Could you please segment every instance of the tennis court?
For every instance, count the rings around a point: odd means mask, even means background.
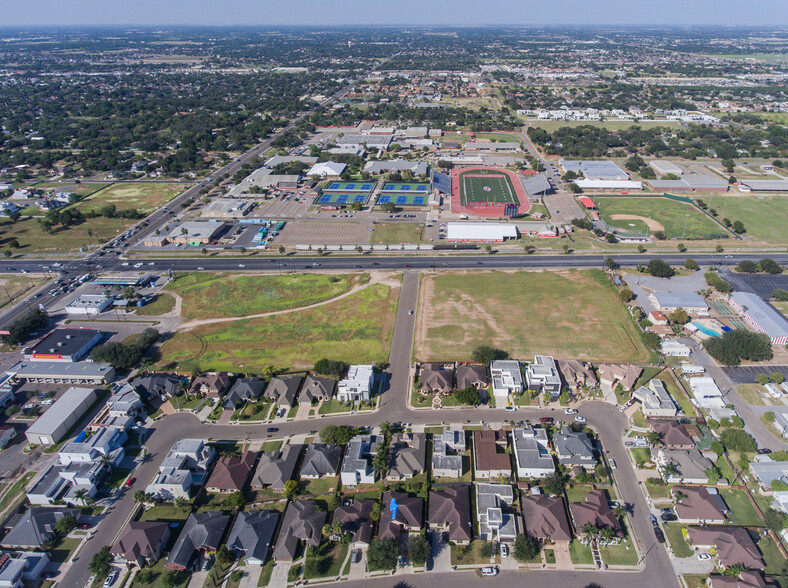
[[[370,192],[360,193],[351,193],[333,192],[327,193],[325,192],[320,195],[316,201],[316,204],[350,204],[356,202],[362,203],[362,205],[366,203],[370,195]]]
[[[371,182],[364,183],[360,182],[332,182],[323,189],[323,191],[350,192],[368,192],[372,190],[375,184]]]
[[[411,194],[380,194],[377,200],[377,204],[380,205],[390,202],[402,206],[425,206],[427,203],[427,195]]]
[[[393,182],[387,182],[383,187],[383,192],[389,193],[390,192],[417,193],[426,194],[429,190],[429,184],[425,183],[394,182]]]
[[[492,172],[482,173],[478,170],[475,170],[460,174],[461,205],[518,203],[512,183],[509,177],[505,174]]]
[[[717,314],[724,316],[731,315],[736,315],[732,308],[723,301],[711,300],[707,301],[709,305]]]

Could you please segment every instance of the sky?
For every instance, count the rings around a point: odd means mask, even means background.
[[[0,26],[73,25],[299,25],[315,26],[404,24],[409,25],[493,25],[497,24],[518,25],[712,25],[779,26],[788,25],[788,1],[780,0],[377,0],[0,0]]]

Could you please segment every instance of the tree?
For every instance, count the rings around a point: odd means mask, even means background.
[[[723,364],[737,367],[742,359],[753,361],[762,361],[771,359],[773,355],[770,337],[764,333],[758,333],[742,329],[737,329],[732,331],[725,332],[722,337],[709,339],[704,342],[704,348],[714,359]]]
[[[710,444],[710,449],[719,457],[723,456],[724,450],[724,446],[718,441],[714,441]]]
[[[285,247],[282,245],[280,245],[278,249],[278,252],[282,255],[284,255],[286,251]]]
[[[669,320],[675,323],[682,325],[686,324],[691,320],[688,314],[683,308],[678,308],[668,316]]]
[[[780,301],[788,301],[788,290],[780,289],[774,289],[771,294],[772,297]]]
[[[203,247],[201,250],[201,254],[204,256],[207,255],[208,251],[207,248]]]
[[[699,266],[695,260],[691,258],[686,258],[688,259],[684,262],[684,266],[686,269],[696,271],[700,269]]]
[[[227,498],[224,503],[225,506],[231,508],[241,508],[245,503],[245,499],[242,491],[236,491]]]
[[[493,361],[506,359],[510,356],[506,351],[486,345],[482,345],[475,347],[472,353],[472,360],[475,362],[488,365]]]
[[[34,310],[27,313],[12,323],[8,328],[10,334],[2,337],[6,338],[11,343],[17,345],[27,340],[33,332],[45,328],[49,322],[49,318],[47,314],[40,310]]]
[[[637,251],[642,254],[643,252],[644,254],[647,250],[645,246],[641,244],[640,243],[637,247]]]
[[[652,432],[647,433],[646,437],[648,441],[651,445],[655,445],[659,441],[661,437],[661,433],[654,431],[650,431]]]
[[[112,560],[112,556],[110,554],[110,546],[102,546],[97,553],[93,556],[89,565],[89,570],[95,575],[100,578],[105,577],[110,573],[110,564]]]
[[[55,524],[55,531],[60,534],[66,535],[72,531],[76,527],[77,521],[74,516],[68,515],[58,520]]]
[[[321,429],[319,434],[322,442],[342,446],[347,445],[349,442],[358,432],[356,428],[345,425],[327,425]]]
[[[569,254],[571,251],[570,247],[568,244],[564,244],[562,248],[563,253],[565,254]]]
[[[770,383],[771,379],[769,375],[764,373],[760,373],[762,374],[758,374],[755,378],[755,382],[759,384],[764,385],[768,383]]]
[[[715,251],[718,253],[722,253],[724,252],[724,248],[721,244],[717,244],[715,248]]]
[[[775,533],[780,533],[785,528],[788,517],[783,513],[769,506],[764,512],[764,520],[766,527]]]
[[[582,189],[574,182],[569,182],[566,187],[567,187],[568,191],[574,194],[581,193]]]
[[[182,581],[182,572],[177,570],[168,570],[163,573],[161,577],[161,581],[162,585],[166,588],[174,588],[179,585]]]
[[[550,494],[557,496],[563,494],[565,486],[565,477],[559,472],[557,472],[549,476],[544,479],[543,486],[544,490]]]
[[[712,465],[705,469],[705,474],[708,478],[709,483],[716,484],[720,480],[721,476],[720,470],[716,466]]]
[[[720,440],[728,451],[748,452],[755,452],[757,448],[757,445],[753,437],[741,429],[728,428],[723,430],[720,435]]]
[[[619,297],[621,301],[625,303],[630,301],[634,299],[634,293],[630,288],[626,287],[619,291]]]
[[[657,231],[654,233],[654,237],[658,240],[666,240],[667,236],[664,231]]]
[[[430,556],[431,554],[431,546],[428,540],[421,535],[416,535],[409,540],[407,547],[408,556],[411,562],[416,565],[424,565]]]
[[[732,229],[736,234],[742,234],[746,232],[746,228],[741,220],[737,220],[733,222]]]
[[[758,270],[758,265],[754,261],[750,260],[743,260],[737,265],[736,270],[741,273],[756,273]]]
[[[138,490],[134,492],[133,497],[134,501],[139,503],[143,503],[147,502],[147,499],[148,495],[145,491],[141,490]]]
[[[479,392],[474,386],[471,386],[466,388],[459,390],[454,393],[454,397],[458,403],[465,405],[475,405],[479,404],[481,400]]]
[[[725,576],[730,577],[736,578],[744,571],[748,569],[744,564],[738,563],[736,564],[728,565],[723,573]]]
[[[785,379],[782,373],[780,372],[772,372],[769,377],[770,377],[771,381],[776,384],[781,384],[783,383]]]
[[[650,275],[661,278],[673,276],[675,272],[669,264],[660,258],[653,258],[648,262],[646,269]]]
[[[759,261],[758,266],[761,271],[771,274],[781,274],[783,270],[782,266],[774,260],[770,258],[764,258]]]
[[[534,559],[538,555],[540,550],[539,545],[534,539],[529,536],[518,534],[514,540],[513,554],[516,560],[521,563]]]
[[[295,480],[289,480],[285,482],[284,489],[284,494],[285,498],[292,499],[296,497],[298,493],[298,482]]]
[[[613,244],[617,243],[618,241],[617,237],[612,233],[608,233],[605,235],[605,239],[608,243]]]
[[[677,249],[679,252],[680,253],[684,253],[686,250],[685,244],[681,242],[677,244]]]
[[[368,564],[371,569],[394,569],[397,563],[397,559],[399,555],[399,544],[393,539],[388,539],[382,540],[374,538],[368,549]]]
[[[371,520],[375,521],[379,521],[381,514],[382,510],[382,506],[378,501],[374,503],[370,515]]]
[[[607,257],[606,257],[604,261],[604,267],[610,270],[614,270],[619,267],[617,263],[613,258]]]
[[[372,461],[372,465],[373,469],[378,475],[382,477],[383,472],[387,469],[389,460],[389,448],[383,445],[380,445]]]
[[[484,559],[488,559],[492,557],[492,544],[488,541],[482,541],[479,550],[479,556]]]
[[[491,254],[492,252],[492,246],[488,244],[487,246],[486,244],[484,249],[487,254]]]
[[[234,562],[235,558],[233,554],[227,547],[224,543],[219,548],[216,553],[216,560],[218,564],[223,567],[227,567]]]
[[[317,361],[314,366],[314,371],[321,375],[339,377],[343,376],[345,372],[347,372],[349,366],[346,362],[330,360],[324,358]]]

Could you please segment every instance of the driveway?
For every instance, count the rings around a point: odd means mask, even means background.
[[[442,542],[442,532],[431,532],[431,539],[433,563],[433,567],[432,572],[435,573],[447,572],[451,571],[451,561],[450,546]]]
[[[288,575],[290,568],[290,562],[277,562],[272,571],[272,574],[268,586],[270,588],[286,588],[288,581]]]
[[[239,583],[238,588],[257,588],[257,584],[262,570],[262,567],[258,565],[247,565],[243,568],[236,568],[239,569],[243,569],[244,573]]]

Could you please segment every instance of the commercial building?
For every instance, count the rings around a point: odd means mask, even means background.
[[[551,356],[536,355],[533,362],[527,365],[525,371],[526,378],[529,390],[548,391],[555,397],[559,395],[561,390],[561,378],[556,366],[555,360]]]
[[[747,292],[740,292],[736,291],[729,296],[728,301],[733,308],[740,313],[746,322],[755,330],[767,334],[773,345],[788,345],[788,321],[778,312],[755,294]]]
[[[579,179],[573,181],[577,186],[584,190],[642,190],[642,183],[638,181],[628,180],[615,180],[593,179]]]
[[[79,362],[68,363],[61,361],[20,361],[6,371],[13,382],[55,383],[92,385],[96,386],[110,383],[114,378],[114,369],[109,363]]]
[[[492,151],[496,152],[501,151],[518,151],[522,149],[520,142],[484,142],[470,141],[465,144],[464,149],[467,151]]]
[[[755,192],[783,192],[788,191],[788,180],[742,180],[740,188],[744,188],[747,190]]]
[[[565,172],[572,171],[590,180],[600,180],[621,181],[629,179],[629,174],[613,161],[603,161],[565,160],[561,159],[559,164]]]
[[[708,314],[708,305],[703,297],[696,293],[692,292],[654,292],[649,295],[649,299],[656,309],[667,315],[680,308],[690,313],[703,314]]]
[[[683,170],[672,162],[665,160],[653,160],[648,163],[654,170],[657,174],[664,175],[672,174],[680,177],[684,172]]]
[[[518,239],[518,233],[517,228],[514,224],[494,223],[457,223],[449,222],[447,225],[447,240],[451,241],[474,242],[501,242],[511,239]]]
[[[220,222],[211,222],[187,221],[179,224],[170,232],[167,238],[170,242],[195,246],[209,244],[216,241],[218,237],[225,228],[225,224]]]
[[[722,408],[726,405],[722,398],[722,392],[715,382],[713,378],[706,376],[689,378],[690,389],[694,399],[693,403],[700,407],[708,409],[715,408]]]
[[[374,135],[352,134],[347,134],[339,138],[335,141],[339,147],[351,147],[355,149],[374,150],[384,151],[388,149],[393,137],[392,135]]]
[[[662,341],[660,347],[663,355],[673,357],[689,357],[691,352],[690,348],[686,345],[677,341]]]
[[[398,159],[387,161],[370,161],[365,164],[363,171],[374,175],[392,172],[400,172],[409,171],[415,176],[425,176],[429,174],[429,163],[422,161],[411,161]]]
[[[724,192],[728,191],[729,185],[727,180],[699,174],[683,174],[680,179],[672,180],[648,180],[647,183],[654,191],[679,192],[693,192],[697,193],[718,192]]]
[[[222,199],[215,199],[210,202],[202,209],[201,213],[203,217],[212,219],[217,218],[223,218],[235,219],[243,217],[249,214],[254,206],[253,202],[236,199],[220,198]]]
[[[97,315],[113,304],[113,298],[101,295],[82,294],[70,302],[65,307],[66,313],[72,315]]]
[[[71,428],[75,426],[91,407],[98,397],[97,391],[93,389],[71,387],[45,412],[26,430],[25,434],[30,444],[37,445],[54,445],[64,439]]]
[[[547,431],[541,428],[525,427],[513,429],[511,433],[518,477],[519,479],[532,478],[545,478],[555,473],[555,465],[549,451]]]
[[[337,162],[327,161],[329,162],[323,162],[317,163],[310,168],[305,174],[308,177],[316,176],[325,179],[334,179],[339,178],[346,168],[346,164]]]
[[[69,328],[67,329],[54,329],[37,342],[24,356],[27,361],[72,362],[78,361],[83,357],[100,341],[102,336],[101,331],[90,329],[79,329]]]

